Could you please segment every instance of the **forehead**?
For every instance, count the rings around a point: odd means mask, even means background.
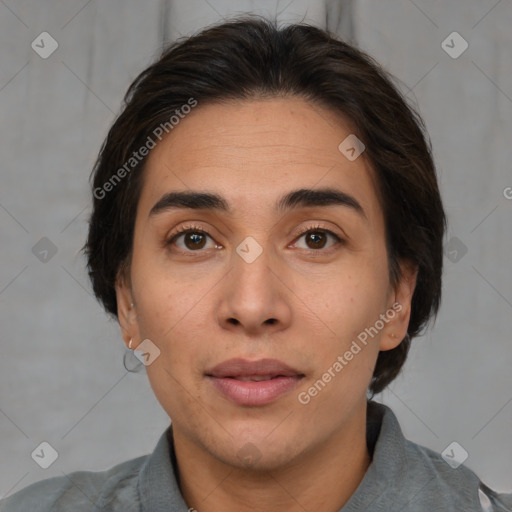
[[[162,195],[173,190],[201,190],[216,191],[221,195],[229,198],[230,209],[249,209],[253,212],[275,207],[276,200],[292,189],[307,188],[337,188],[359,198],[365,209],[370,211],[377,209],[373,178],[369,164],[363,154],[352,162],[340,151],[339,144],[354,132],[349,123],[325,108],[298,98],[274,98],[268,99],[199,105],[178,124],[151,152],[146,161],[144,183],[139,203],[139,214],[147,218],[152,208]]]

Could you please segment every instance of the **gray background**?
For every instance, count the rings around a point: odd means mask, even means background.
[[[69,2],[0,0],[0,241],[0,496],[6,496],[35,481],[75,470],[98,470],[151,451],[169,421],[154,397],[144,373],[128,373],[121,362],[125,350],[117,324],[109,321],[92,295],[80,249],[85,240],[90,203],[88,177],[103,138],[119,109],[122,96],[133,78],[158,55],[164,42],[193,32],[230,14],[252,11],[286,22],[302,20],[334,30],[370,53],[400,80],[402,90],[418,104],[431,136],[449,222],[443,306],[434,329],[415,341],[403,374],[378,399],[393,407],[407,438],[441,452],[455,440],[470,454],[465,463],[489,485],[500,491],[512,491],[512,348],[512,300],[511,245],[512,185],[512,1],[356,0],[349,2],[187,0],[183,1],[74,0]],[[60,453],[55,463],[44,471],[31,459],[31,452],[44,440]],[[48,59],[42,59],[30,46],[42,31],[48,31],[60,46]],[[446,53],[441,43],[455,30],[470,44],[456,60]],[[41,262],[31,250],[45,236],[57,247],[57,253]]]

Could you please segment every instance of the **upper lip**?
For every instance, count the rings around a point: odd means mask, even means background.
[[[270,376],[272,377],[283,376],[287,377],[298,376],[303,376],[304,374],[280,361],[275,359],[262,359],[251,361],[240,358],[234,358],[221,363],[206,372],[206,375],[219,378],[232,377]]]

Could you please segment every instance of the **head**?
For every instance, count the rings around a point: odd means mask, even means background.
[[[132,338],[134,347],[147,338],[161,352],[146,368],[155,395],[182,433],[231,463],[246,443],[268,447],[261,461],[267,467],[310,448],[344,426],[370,393],[380,392],[400,373],[413,338],[420,335],[440,306],[442,253],[445,219],[427,134],[420,116],[399,92],[391,77],[369,56],[324,31],[308,25],[292,25],[279,29],[271,22],[254,17],[230,21],[173,44],[133,82],[125,96],[124,109],[111,127],[92,172],[94,203],[85,250],[94,292],[108,313],[118,320],[126,344]],[[231,358],[281,360],[298,372],[293,390],[264,405],[237,405],[212,386],[213,367]],[[295,413],[268,437],[288,410]]]

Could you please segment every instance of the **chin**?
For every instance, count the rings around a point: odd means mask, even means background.
[[[255,472],[268,472],[283,468],[292,463],[298,454],[298,446],[289,437],[287,440],[281,439],[275,439],[273,443],[269,442],[268,438],[255,436],[252,441],[250,436],[245,436],[244,440],[238,440],[225,448],[228,449],[220,454],[218,449],[211,454],[228,465],[241,470],[245,470]],[[236,450],[232,451],[235,445]]]
[[[224,461],[226,464],[243,471],[258,473],[267,473],[281,469],[289,464],[293,458],[293,454],[289,453],[275,453],[266,451],[263,453],[256,448],[250,443],[246,443],[238,452],[230,454],[229,459]]]

